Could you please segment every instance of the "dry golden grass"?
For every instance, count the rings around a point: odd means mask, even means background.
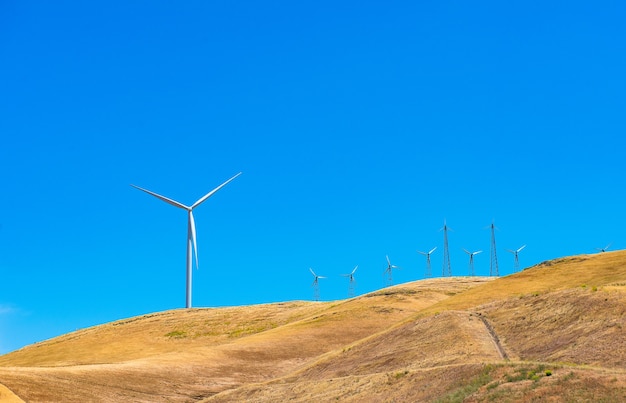
[[[172,310],[118,321],[103,325],[81,330],[27,347],[7,355],[0,357],[0,366],[61,366],[91,364],[118,363],[191,349],[198,345],[207,346],[224,344],[242,337],[296,321],[323,309],[323,305],[303,302],[291,302],[244,307],[234,307],[215,309]]]
[[[608,368],[626,368],[626,292],[608,292],[600,288],[595,291],[587,287],[539,294],[532,294],[485,306],[480,311],[492,320],[494,329],[515,356],[523,360],[538,360],[586,365],[601,366]]]
[[[591,288],[596,287],[622,284],[616,288],[626,285],[626,251],[617,251],[587,255],[582,255],[562,258],[545,262],[524,270],[514,275],[498,278],[494,281],[437,304],[424,311],[425,314],[452,309],[466,309],[515,296],[574,288],[585,285]]]
[[[129,400],[134,401],[193,401],[246,383],[267,381],[296,370],[324,354],[379,332],[415,314],[425,307],[489,280],[475,278],[461,279],[432,280],[393,287],[352,300],[322,303],[300,302],[217,309],[176,310],[128,319],[76,332],[22,349],[0,358],[0,380],[21,396],[33,401],[85,401],[97,396],[103,401]]]
[[[0,402],[7,403],[23,403],[23,400],[21,399],[5,386],[1,384],[0,385]]]
[[[234,401],[422,401],[584,401],[606,396],[608,401],[626,400],[626,251],[557,259],[504,278],[457,277],[426,280],[396,286],[349,300],[319,303],[298,302],[215,309],[176,310],[127,319],[65,335],[0,357],[0,396],[8,395],[3,384],[24,401],[134,401],[209,402]],[[513,361],[503,360],[502,351]]]

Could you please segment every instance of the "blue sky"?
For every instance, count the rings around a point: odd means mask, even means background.
[[[393,273],[396,284],[423,278],[426,260],[415,251],[438,247],[432,258],[434,275],[441,275],[444,218],[451,228],[449,243],[453,275],[466,275],[468,259],[461,248],[486,251],[474,258],[477,275],[489,273],[489,224],[495,219],[500,273],[513,272],[513,257],[504,250],[529,245],[519,254],[522,268],[565,255],[589,253],[612,242],[611,250],[624,248],[626,89],[626,6],[621,2],[487,2],[437,1],[386,2],[288,1],[248,2],[240,1],[28,2],[8,0],[0,4],[0,354],[73,330],[131,316],[185,306],[186,213],[129,186],[131,182],[189,205],[237,172],[244,173],[195,210],[200,268],[194,271],[193,306],[208,307],[313,299],[311,268],[329,278],[320,280],[321,300],[342,299],[347,294],[347,280],[339,276],[358,264],[356,294],[371,292],[384,286],[385,255],[404,269]]]

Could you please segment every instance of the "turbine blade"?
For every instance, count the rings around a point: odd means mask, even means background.
[[[463,248],[463,250],[466,254],[471,255],[472,253],[467,250]]]
[[[483,252],[484,251],[480,250],[478,251],[477,251],[473,253],[474,255],[479,254]]]
[[[435,247],[428,252],[429,255],[433,253],[437,248],[438,247]]]
[[[199,267],[198,260],[198,253],[196,235],[195,221],[193,215],[192,210],[189,210],[189,226],[191,234],[194,252],[196,264],[196,269],[200,268]]]
[[[187,210],[190,208],[176,201],[153,192],[135,185],[131,184],[131,186],[135,188],[143,191],[163,201],[176,207],[181,208]]]
[[[388,263],[388,265],[391,265],[390,260],[388,256],[389,255],[386,255],[386,259]]]
[[[612,244],[612,242],[610,242],[604,249],[604,250],[608,250],[608,249]]]
[[[524,245],[518,249],[517,248],[517,252],[519,252],[525,248],[527,246],[525,245]]]
[[[324,279],[328,277],[323,276],[319,276],[316,278],[320,279]]]
[[[311,267],[310,269],[309,269],[313,276],[317,278],[318,277],[312,269]]]
[[[417,250],[417,254],[418,253],[422,255],[427,256],[429,253],[424,252]]]
[[[353,270],[350,274],[353,275],[356,271],[358,269],[358,265],[356,265]]]
[[[240,175],[241,175],[241,171],[239,173],[235,175],[208,193],[193,204],[190,208],[193,209],[202,203],[220,189]]]
[[[506,249],[506,251],[514,254],[517,252],[509,249]]]

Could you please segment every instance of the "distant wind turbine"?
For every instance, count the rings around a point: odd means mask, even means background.
[[[314,298],[317,302],[318,301],[320,297],[318,280],[326,278],[327,277],[317,275],[313,270],[314,269],[310,268],[310,271],[314,277],[314,280],[312,284],[312,287],[314,287]]]
[[[195,223],[192,211],[198,206],[227,184],[233,180],[241,174],[240,172],[205,195],[190,206],[185,205],[176,201],[153,192],[131,184],[131,186],[147,193],[169,204],[187,211],[188,215],[187,253],[186,268],[187,277],[186,282],[186,308],[191,308],[192,304],[192,248],[195,254],[196,268],[198,267],[198,258]]]
[[[612,242],[610,243],[603,248],[596,248],[596,250],[597,250],[601,253],[603,253],[607,251],[612,244]]]
[[[399,269],[399,267],[395,265],[392,265],[388,256],[386,254],[386,258],[388,265],[383,274],[383,275],[387,274],[387,284],[388,286],[393,284],[392,270],[395,269]]]
[[[426,256],[426,277],[431,277],[432,273],[431,268],[431,259],[430,257],[433,252],[437,249],[437,247],[433,247],[429,252],[416,251],[421,255]]]
[[[474,271],[474,256],[483,252],[481,250],[473,252],[471,252],[465,249],[463,249],[464,252],[469,255],[469,275],[472,276],[475,274]]]
[[[351,273],[347,274],[341,274],[342,277],[346,277],[349,278],[348,295],[349,298],[354,296],[354,290],[356,282],[354,275],[357,269],[358,269],[358,265],[356,266],[355,266]]]
[[[527,246],[525,245],[522,246],[516,250],[512,250],[508,249],[506,250],[514,255],[514,267],[516,272],[519,271],[519,256],[518,258],[519,252],[520,252]]]
[[[486,228],[490,228],[491,232],[490,261],[490,276],[499,276],[499,269],[497,257],[497,252],[496,243],[495,232],[498,228],[495,225],[495,220],[492,220],[491,225]]]
[[[442,276],[445,277],[447,272],[448,277],[452,275],[451,270],[451,265],[449,253],[448,242],[448,230],[453,230],[448,227],[445,218],[444,220],[444,226],[439,231],[443,231],[444,239],[443,253]]]

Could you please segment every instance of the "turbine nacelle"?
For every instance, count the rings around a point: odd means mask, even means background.
[[[436,247],[435,247],[430,250],[431,251],[425,252],[424,252],[417,250],[417,254],[418,253],[424,256],[430,257],[430,255],[438,248]]]
[[[482,250],[476,251],[475,252],[471,252],[465,249],[462,250],[471,257],[472,257],[478,254],[482,253]]]
[[[522,246],[516,250],[507,249],[507,251],[515,255],[516,256],[527,246],[525,245]]]
[[[318,279],[323,279],[327,277],[323,276],[320,276],[315,273],[311,267],[309,270],[311,270],[310,271],[314,277],[313,285],[316,285],[318,283]]]
[[[346,277],[350,279],[350,282],[353,282],[354,280],[354,274],[356,271],[358,267],[358,265],[356,265],[352,271],[348,274],[341,274],[342,277]]]
[[[445,232],[449,230],[451,231],[455,231],[454,230],[447,226],[446,220],[444,218],[444,224],[442,228],[441,227],[439,231],[443,231]]]

